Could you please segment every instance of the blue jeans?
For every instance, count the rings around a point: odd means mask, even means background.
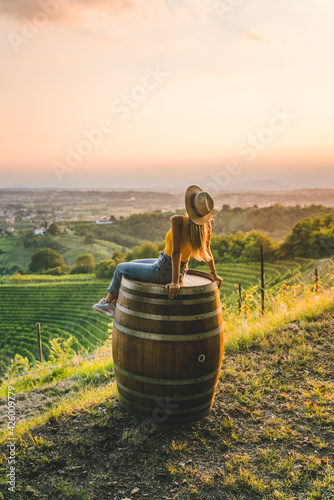
[[[115,270],[110,286],[107,290],[111,294],[113,298],[117,298],[118,296],[121,280],[123,275],[128,278],[161,284],[166,284],[172,281],[172,259],[162,251],[160,254],[159,259],[152,258],[135,260],[130,262],[125,262],[118,264]],[[181,262],[180,271],[180,280],[181,282],[188,268],[188,261],[184,262]]]

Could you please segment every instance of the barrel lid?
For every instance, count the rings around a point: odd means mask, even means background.
[[[217,283],[212,276],[208,273],[200,271],[189,269],[180,284],[180,289],[179,294],[188,294],[200,288],[202,292],[208,292],[215,289],[217,287]],[[146,290],[151,293],[168,294],[165,284],[158,284],[150,282],[146,282],[135,280],[130,279],[123,276],[122,279],[122,284],[130,288],[137,289],[145,289],[141,287],[146,287]]]
[[[211,275],[205,272],[189,269],[191,270],[188,270],[180,284],[181,287],[186,287],[201,286],[211,284],[215,282],[215,281]]]

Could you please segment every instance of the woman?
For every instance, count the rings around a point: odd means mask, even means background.
[[[190,186],[187,190],[185,196],[186,216],[176,215],[171,217],[171,228],[166,236],[166,245],[164,251],[160,255],[159,259],[143,259],[120,263],[116,268],[106,298],[101,299],[99,303],[93,306],[93,311],[113,317],[114,314],[122,276],[143,281],[165,284],[168,291],[168,296],[171,300],[176,297],[180,288],[180,284],[188,268],[188,262],[191,255],[197,260],[206,261],[213,277],[217,282],[220,289],[223,279],[216,272],[213,255],[210,248],[211,234],[211,217],[214,206],[214,202],[208,193],[204,192],[197,186]]]

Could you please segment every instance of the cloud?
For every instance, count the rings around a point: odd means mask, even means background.
[[[266,45],[272,45],[272,41],[265,37],[264,37],[253,31],[251,32],[249,32],[246,36],[247,39]]]
[[[57,23],[72,20],[81,20],[89,10],[95,10],[106,13],[113,17],[117,17],[127,12],[138,12],[140,16],[149,4],[148,0],[140,0],[136,2],[132,0],[28,0],[0,0],[0,14],[19,20],[26,18],[33,20],[35,16],[42,11],[48,13],[49,21]]]

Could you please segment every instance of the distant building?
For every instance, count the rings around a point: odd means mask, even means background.
[[[40,228],[35,228],[34,231],[34,235],[37,235],[44,236],[46,232],[46,229],[42,227]]]
[[[7,227],[6,230],[7,232],[12,233],[14,232],[14,227]]]
[[[96,224],[98,225],[105,224],[112,224],[112,221],[111,221],[107,219],[99,219],[101,220],[96,220]]]
[[[9,223],[15,223],[15,217],[11,216],[6,216],[3,220],[4,222]]]

